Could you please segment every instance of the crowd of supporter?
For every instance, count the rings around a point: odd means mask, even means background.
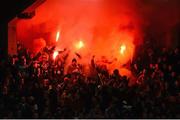
[[[130,68],[133,74],[136,78],[135,84],[129,86],[129,82],[131,79],[127,76],[122,76],[120,71],[116,68],[111,75],[107,70],[100,67],[95,62],[94,57],[90,60],[91,64],[91,70],[92,74],[88,75],[83,74],[82,66],[77,59],[73,59],[71,64],[68,68],[67,73],[64,72],[64,68],[68,55],[68,53],[62,57],[57,59],[56,61],[52,59],[53,48],[45,48],[35,56],[31,53],[20,44],[16,45],[18,49],[17,55],[11,56],[5,61],[1,60],[0,63],[0,112],[0,118],[180,118],[180,76],[179,72],[180,65],[179,52],[179,48],[171,50],[164,48],[162,50],[158,49],[141,49],[141,52],[135,57],[131,63]],[[65,50],[60,52],[67,51]]]

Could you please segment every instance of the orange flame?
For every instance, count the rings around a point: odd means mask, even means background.
[[[56,35],[56,42],[58,42],[60,35],[60,31],[58,31]]]
[[[76,45],[77,50],[78,49],[80,49],[85,46],[84,45],[83,41],[79,41]]]
[[[120,49],[120,53],[123,55],[124,54],[126,49],[126,45],[121,45]]]
[[[54,51],[53,56],[54,61],[55,60],[59,53],[57,52],[59,51]]]

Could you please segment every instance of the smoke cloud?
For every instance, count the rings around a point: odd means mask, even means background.
[[[17,27],[17,33],[18,39],[24,43],[26,47],[30,48],[38,46],[32,46],[31,42],[40,38],[42,38],[46,41],[46,45],[56,45],[60,49],[68,48],[71,52],[71,56],[69,59],[75,57],[74,53],[76,52],[83,56],[83,62],[90,61],[91,56],[95,55],[97,59],[101,59],[103,55],[106,58],[110,61],[117,61],[109,66],[112,68],[119,67],[123,64],[127,62],[132,58],[134,53],[135,47],[142,44],[146,35],[147,31],[150,32],[153,37],[164,38],[163,36],[167,36],[176,24],[178,24],[180,20],[180,12],[179,8],[180,2],[179,0],[48,0],[37,9],[36,10],[36,16],[29,20],[19,20]],[[120,51],[120,47],[125,44],[127,47],[125,54],[121,55],[119,51]],[[78,41],[82,41],[84,45],[81,49],[77,49],[76,45]],[[60,31],[60,37],[58,42],[56,44],[56,35],[57,31]],[[163,41],[159,41],[160,45],[164,43]],[[166,43],[171,42],[167,40]]]

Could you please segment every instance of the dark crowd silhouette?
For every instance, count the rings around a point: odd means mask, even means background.
[[[34,55],[22,45],[18,43],[17,48],[17,55],[9,56],[7,60],[0,60],[0,118],[180,118],[180,75],[179,73],[180,69],[179,48],[174,49],[158,48],[141,48],[131,62],[129,68],[136,79],[133,85],[128,85],[131,80],[128,76],[122,76],[120,71],[116,68],[111,75],[105,67],[98,66],[95,61],[95,56],[94,55],[90,61],[91,65],[90,64],[91,71],[89,75],[85,75],[83,72],[83,66],[78,61],[78,59],[73,59],[71,64],[68,69],[66,74],[64,69],[67,62],[68,54],[63,54],[66,50],[59,52],[62,56],[53,61],[52,56],[55,47],[48,48],[48,46],[42,50],[38,54]],[[78,53],[77,56],[81,57]]]

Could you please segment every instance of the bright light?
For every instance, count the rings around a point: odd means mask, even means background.
[[[56,42],[58,42],[60,36],[60,32],[58,31],[56,35]]]
[[[84,45],[83,41],[79,41],[76,45],[77,50],[78,49],[80,49],[85,46]]]
[[[126,45],[121,45],[120,49],[120,53],[123,55],[126,49]]]
[[[54,51],[53,56],[54,61],[55,60],[58,54],[58,51]]]

